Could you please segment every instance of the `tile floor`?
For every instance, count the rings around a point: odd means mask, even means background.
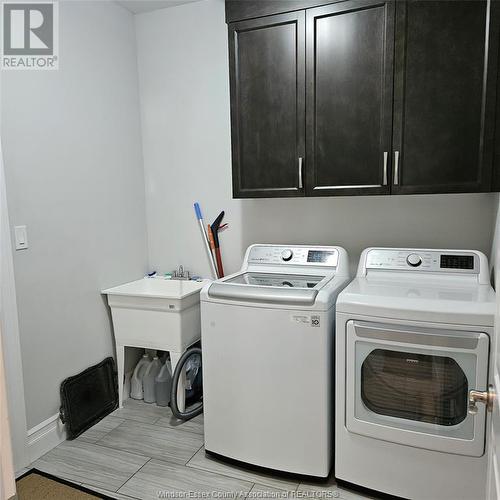
[[[35,468],[84,486],[116,499],[159,499],[162,492],[194,492],[221,493],[232,492],[244,499],[250,491],[252,496],[258,499],[267,497],[278,498],[286,492],[300,492],[299,498],[340,498],[348,500],[370,498],[337,486],[333,479],[323,483],[294,481],[293,478],[277,476],[227,464],[205,455],[203,444],[203,415],[186,422],[178,421],[173,417],[169,408],[163,408],[128,399],[123,408],[117,410],[75,440],[64,442],[32,464]]]

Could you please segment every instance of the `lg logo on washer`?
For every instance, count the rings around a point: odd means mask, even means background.
[[[37,3],[23,3],[3,2],[2,19],[3,34],[2,39],[2,69],[35,70],[49,70],[58,69],[58,4],[53,2]]]
[[[320,316],[318,315],[298,315],[295,314],[291,315],[291,321],[295,322],[295,323],[311,325],[309,326],[313,327],[320,327]]]

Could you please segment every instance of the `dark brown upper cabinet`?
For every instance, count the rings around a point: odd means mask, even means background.
[[[493,178],[493,186],[492,190],[498,192],[500,191],[500,94],[497,95],[496,119],[496,123],[494,145],[494,158],[493,163],[494,167]],[[497,88],[500,89],[500,71],[497,77]]]
[[[498,34],[500,27],[500,1],[474,0],[357,0],[337,1],[305,0],[281,1],[227,0],[226,10],[229,27],[233,178],[233,196],[240,198],[260,197],[478,192],[500,189],[500,152],[500,146],[495,145],[495,111],[497,98]],[[279,7],[293,12],[274,14]],[[496,136],[500,138],[500,119],[499,115]]]
[[[478,192],[491,190],[496,78],[496,50],[488,51],[488,35],[494,35],[488,28],[488,5],[487,1],[410,0],[396,3],[396,42],[393,159],[393,194],[414,193]]]
[[[353,194],[389,194],[392,123],[393,58],[394,26],[394,4],[390,2],[367,0],[354,0],[306,10],[306,119],[307,141],[306,170],[306,192],[311,196]]]
[[[497,80],[496,87],[497,91],[496,100],[496,115],[495,128],[494,145],[493,172],[492,191],[499,192],[500,190],[500,71],[498,70],[500,67],[500,50],[497,51]],[[491,8],[492,10],[491,15],[492,19],[500,19],[500,2],[497,1],[492,4]],[[498,36],[498,30],[500,30],[500,21],[495,24],[492,24],[490,28],[490,38],[496,39],[495,36]],[[493,52],[495,47],[498,49],[498,45],[494,45],[489,49],[490,57],[494,56]],[[496,33],[494,30],[496,28]]]
[[[305,148],[305,11],[289,13],[229,24],[230,86],[231,96],[232,148],[233,170],[233,196],[239,198],[289,196],[304,196],[303,163]]]

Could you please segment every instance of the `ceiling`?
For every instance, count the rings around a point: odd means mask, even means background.
[[[135,14],[143,13],[166,8],[185,4],[195,2],[201,0],[123,0],[119,1],[115,1],[126,9]]]

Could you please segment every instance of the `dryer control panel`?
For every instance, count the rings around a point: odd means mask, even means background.
[[[333,247],[318,247],[286,246],[257,245],[251,248],[247,260],[249,264],[283,265],[306,266],[337,267],[339,255],[337,249]]]
[[[399,270],[453,273],[479,274],[479,260],[478,255],[472,252],[446,251],[435,251],[419,249],[410,249],[406,250],[394,249],[372,249],[368,251],[366,258],[366,269]]]

